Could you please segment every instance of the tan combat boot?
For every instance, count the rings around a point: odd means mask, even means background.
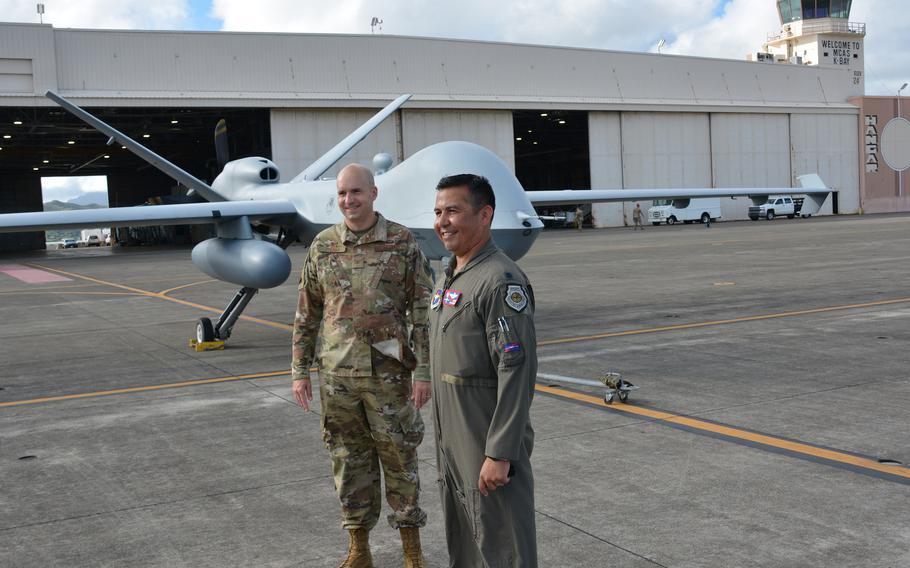
[[[350,539],[349,552],[347,558],[338,568],[374,568],[368,540],[369,534],[369,530],[362,528],[349,530]]]
[[[408,527],[406,528],[400,528],[400,532],[404,555],[404,568],[427,568],[424,558],[422,554],[418,527]]]

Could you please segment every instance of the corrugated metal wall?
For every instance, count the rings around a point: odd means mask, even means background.
[[[688,108],[714,105],[759,108],[768,105],[806,105],[848,109],[846,98],[862,94],[845,69],[758,64],[744,61],[472,41],[373,35],[196,32],[53,29],[50,25],[0,24],[0,54],[14,59],[30,43],[42,46],[23,57],[41,59],[33,94],[40,95],[46,87],[59,89],[78,99],[146,104],[155,101],[203,106],[234,101],[236,105],[294,108],[333,101],[346,106],[368,106],[408,91],[417,95],[411,105],[426,108],[537,108],[544,102],[569,110],[647,110],[639,107],[681,105]]]
[[[42,95],[47,90],[57,88],[57,72],[55,54],[55,33],[52,27],[10,23],[0,25],[0,92],[9,95]]]
[[[714,187],[791,187],[789,119],[787,115],[771,114],[729,114],[713,113],[711,117],[711,136],[713,176]],[[751,204],[751,200],[743,198],[735,200],[724,197],[721,201],[722,215],[725,220],[748,219],[748,208]]]

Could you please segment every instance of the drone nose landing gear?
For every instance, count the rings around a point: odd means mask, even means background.
[[[190,346],[197,351],[216,350],[223,349],[225,341],[229,338],[233,327],[245,308],[259,290],[255,288],[244,287],[239,290],[214,324],[211,319],[204,317],[199,319],[196,326],[196,338],[190,341]]]
[[[225,341],[230,337],[233,328],[243,311],[259,290],[259,288],[243,287],[235,295],[214,324],[210,318],[199,318],[196,327],[196,338],[190,340],[190,346],[197,351],[220,350],[224,348]],[[294,231],[281,228],[274,243],[285,250],[298,238]]]

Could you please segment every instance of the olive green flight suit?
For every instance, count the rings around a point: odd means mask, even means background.
[[[312,242],[301,277],[293,337],[292,375],[295,379],[307,377],[314,356],[320,368],[323,437],[332,459],[335,486],[342,504],[342,525],[343,529],[373,528],[379,518],[381,506],[380,463],[385,477],[386,498],[393,511],[388,520],[393,528],[420,527],[426,523],[426,513],[418,506],[419,486],[417,448],[425,434],[423,420],[411,401],[412,380],[429,381],[427,314],[431,292],[429,266],[409,230],[378,215],[376,224],[363,234],[352,233],[343,222],[321,232]]]
[[[529,418],[537,371],[533,292],[523,271],[490,240],[467,265],[453,275],[454,261],[436,282],[430,313],[430,355],[438,471],[451,568],[536,568],[537,560],[533,478],[530,461],[534,435]],[[510,482],[484,497],[478,490],[479,471],[486,457],[510,461]]]

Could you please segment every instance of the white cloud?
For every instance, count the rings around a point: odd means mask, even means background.
[[[866,78],[865,87],[867,95],[895,95],[898,87],[905,81],[910,79],[910,68],[906,38],[910,12],[899,8],[897,0],[861,0],[853,3],[850,21],[868,24],[864,57]],[[722,14],[700,25],[688,29],[662,51],[690,55],[730,58],[744,58],[748,52],[759,51],[769,32],[777,32],[781,27],[776,11],[771,2],[762,2],[759,8],[757,0],[732,0],[726,5]]]
[[[461,2],[431,3],[421,0],[381,0],[367,3],[362,0],[340,0],[329,3],[320,1],[264,0],[254,3],[243,0],[213,0],[213,15],[223,20],[225,30],[312,33],[371,33],[370,23],[373,16],[383,19],[382,29],[384,34],[457,38],[539,44],[548,44],[632,50],[642,49],[652,43],[651,39],[662,34],[675,34],[710,17],[719,0],[691,0],[687,2],[672,0],[528,0],[522,2],[491,2],[487,0],[465,0]]]
[[[55,200],[65,202],[69,201],[87,193],[91,193],[100,192],[106,195],[107,191],[107,180],[106,176],[73,176],[69,177],[43,177],[41,181],[42,185],[43,203]],[[104,205],[108,204],[105,199]]]
[[[850,20],[867,24],[867,34],[865,40],[865,56],[866,94],[894,96],[901,84],[910,80],[910,52],[907,40],[910,14],[905,3],[897,0],[863,0],[854,2]]]
[[[769,32],[780,30],[780,22],[774,5],[770,2],[764,2],[760,10],[755,0],[731,0],[724,8],[721,14],[708,20],[702,24],[684,30],[661,51],[667,53],[736,59],[745,59],[746,53],[759,51]]]
[[[58,28],[173,29],[181,26],[188,16],[188,0],[41,0],[45,6],[44,23],[49,23]],[[39,23],[39,17],[36,11],[36,3],[20,0],[0,0],[0,13],[5,21]]]

